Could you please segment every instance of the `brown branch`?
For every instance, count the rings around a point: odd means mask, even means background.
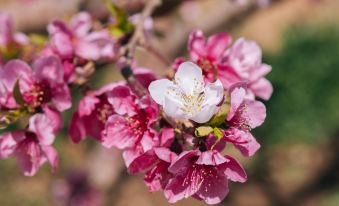
[[[161,5],[162,1],[163,0],[148,0],[148,1],[141,14],[140,20],[139,21],[135,28],[133,35],[130,40],[128,44],[125,47],[124,55],[127,57],[128,61],[130,61],[133,59],[136,47],[140,44],[143,45],[145,41],[145,39],[143,29],[145,20],[150,17],[157,6]]]

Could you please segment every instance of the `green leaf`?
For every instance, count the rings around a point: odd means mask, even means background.
[[[128,17],[124,11],[115,5],[112,1],[108,0],[106,0],[106,7],[107,9],[115,20],[115,23],[113,24],[108,25],[108,29],[111,35],[118,38],[123,36],[124,35],[133,31],[134,27],[134,25],[129,21]]]
[[[19,106],[24,106],[25,102],[22,95],[20,91],[20,88],[19,79],[18,79],[15,84],[13,91],[13,96],[17,104],[21,105]]]
[[[30,41],[34,44],[35,44],[39,46],[43,46],[48,40],[48,37],[44,35],[38,34],[31,34],[29,35]]]
[[[213,134],[218,138],[219,141],[223,136],[223,134],[219,128],[215,127],[213,130]]]
[[[211,126],[219,126],[224,123],[225,120],[230,109],[230,96],[227,91],[226,93],[225,91],[224,100],[219,110],[212,118],[207,124]]]
[[[211,133],[213,132],[213,128],[209,126],[201,126],[197,128],[196,127],[195,134],[197,137],[202,137],[206,136]]]

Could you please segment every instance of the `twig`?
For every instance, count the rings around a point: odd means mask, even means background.
[[[145,41],[145,39],[143,31],[144,23],[147,18],[150,17],[157,6],[161,5],[162,1],[163,0],[148,0],[147,4],[146,5],[141,14],[140,20],[139,21],[135,28],[133,35],[128,43],[125,48],[126,49],[124,53],[128,60],[129,61],[131,61],[133,59],[136,47],[139,45],[137,44],[143,44]]]

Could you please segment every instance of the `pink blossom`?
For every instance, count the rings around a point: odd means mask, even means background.
[[[1,82],[0,91],[1,94],[0,99],[0,104],[5,107],[10,109],[19,107],[18,106],[13,97],[13,92],[16,82],[19,81],[20,91],[26,106],[32,108],[38,108],[47,104],[52,103],[59,111],[63,111],[71,107],[71,99],[69,90],[67,85],[63,79],[63,69],[58,58],[50,56],[51,57],[43,57],[36,60],[33,64],[32,68],[26,63],[20,60],[12,60],[5,65],[0,71],[0,78]]]
[[[193,197],[200,200],[204,200],[208,204],[216,204],[221,202],[225,198],[228,193],[228,180],[236,182],[246,182],[247,176],[241,165],[236,160],[229,156],[223,156],[218,152],[214,150],[211,151],[201,152],[197,150],[183,152],[176,160],[173,161],[168,170],[173,174],[173,178],[170,180],[165,189],[165,195],[169,202],[173,203],[184,198]]]
[[[271,70],[271,66],[266,64],[262,64],[262,53],[260,48],[254,41],[250,41],[240,38],[234,44],[230,49],[225,52],[224,63],[232,68],[232,74],[233,78],[229,78],[227,84],[230,85],[241,81],[245,81],[248,85],[248,91],[256,96],[260,97],[266,100],[269,99],[273,91],[272,85],[264,76],[268,74]]]
[[[56,132],[60,126],[61,118],[58,112],[52,109],[48,108],[46,114],[39,113],[32,116],[29,121],[29,126],[27,130],[20,130],[12,132],[8,132],[0,135],[0,158],[2,159],[14,156],[16,157],[20,166],[22,170],[26,176],[31,176],[35,175],[41,165],[48,161],[52,167],[53,171],[55,170],[58,165],[58,155],[55,149],[51,145],[54,141]]]
[[[114,146],[120,149],[135,149],[139,146],[142,146],[144,151],[151,147],[153,143],[153,138],[156,134],[156,132],[152,127],[157,119],[158,111],[158,107],[148,96],[138,99],[129,87],[121,85],[112,90],[109,95],[108,100],[113,106],[116,113],[108,118],[106,125],[102,144],[106,147],[110,148],[110,147]]]
[[[10,43],[14,44],[23,45],[27,44],[29,40],[28,40],[27,36],[22,33],[17,32],[17,33],[14,32],[14,28],[12,19],[8,14],[0,12],[0,47],[5,47],[9,46]]]
[[[262,56],[261,50],[257,44],[251,41],[247,41],[242,38],[236,41],[232,47],[231,45],[232,39],[230,35],[226,33],[218,33],[211,36],[206,39],[202,31],[198,30],[191,33],[188,42],[188,49],[190,56],[190,60],[199,65],[202,69],[205,77],[205,81],[213,82],[216,78],[220,80],[227,91],[233,84],[240,82],[244,82],[249,85],[247,91],[252,97],[257,96],[267,100],[269,99],[272,93],[273,89],[271,84],[264,76],[268,74],[271,70],[270,66],[261,62]],[[184,58],[177,58],[173,65],[176,70],[180,64],[184,62]]]
[[[168,182],[168,181],[172,176],[172,174],[168,172],[168,168],[173,160],[178,156],[173,152],[168,149],[171,145],[174,139],[174,130],[171,128],[163,128],[157,139],[155,144],[153,148],[134,158],[128,166],[128,172],[132,174],[141,172],[146,171],[145,175],[144,180],[150,192],[160,191],[158,190],[164,189]]]
[[[117,84],[109,84],[99,89],[92,91],[88,91],[85,97],[80,100],[77,111],[73,114],[69,128],[68,133],[73,143],[78,143],[82,140],[88,135],[100,141],[103,139],[102,135],[102,131],[103,131],[108,118],[115,113],[113,106],[109,103],[107,94],[115,88]]]
[[[51,37],[51,43],[50,45],[52,50],[63,59],[71,59],[77,56],[83,59],[88,60],[111,59],[115,57],[116,53],[116,43],[114,39],[109,34],[108,30],[95,31],[91,31],[93,25],[92,20],[89,14],[85,12],[81,12],[73,17],[69,23],[66,23],[62,21],[56,20],[48,25],[48,31]]]
[[[236,87],[231,90],[231,105],[230,110],[227,116],[226,122],[231,127],[223,133],[226,141],[231,143],[242,152],[243,155],[248,156],[252,156],[260,147],[260,146],[250,132],[250,130],[259,126],[264,122],[266,115],[266,109],[263,103],[255,100],[247,99],[246,96],[246,90],[242,87]]]

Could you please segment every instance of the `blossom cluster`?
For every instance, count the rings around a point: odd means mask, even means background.
[[[218,33],[206,38],[202,32],[198,30],[191,32],[188,41],[189,58],[177,57],[172,66],[174,74],[160,80],[151,70],[124,63],[121,70],[128,69],[129,74],[126,80],[107,84],[98,89],[89,88],[86,82],[101,64],[114,63],[119,67],[126,57],[119,51],[124,47],[127,37],[132,35],[128,29],[124,30],[114,27],[108,19],[108,26],[102,25],[96,28],[94,21],[88,13],[81,12],[68,21],[54,20],[47,26],[48,37],[39,39],[43,43],[20,33],[14,33],[11,20],[7,14],[0,13],[0,122],[3,127],[13,124],[23,125],[23,129],[9,130],[0,134],[0,158],[16,157],[25,175],[32,177],[45,162],[49,162],[54,171],[58,165],[58,153],[53,146],[57,133],[63,126],[61,114],[72,107],[72,98],[71,89],[75,86],[85,88],[68,127],[68,134],[72,143],[79,143],[89,137],[94,139],[107,148],[115,147],[122,150],[123,158],[129,174],[144,173],[144,181],[150,192],[163,190],[168,201],[173,203],[185,198],[192,197],[210,204],[220,203],[229,194],[228,181],[244,183],[248,178],[241,163],[227,153],[226,145],[233,145],[243,156],[250,157],[261,147],[250,131],[264,123],[266,115],[265,105],[256,98],[268,100],[273,92],[272,86],[265,76],[271,71],[271,67],[263,63],[261,50],[256,43],[242,38],[232,43],[232,37],[227,33]],[[144,27],[147,36],[150,32],[149,21]],[[133,24],[133,18],[127,22]]]

